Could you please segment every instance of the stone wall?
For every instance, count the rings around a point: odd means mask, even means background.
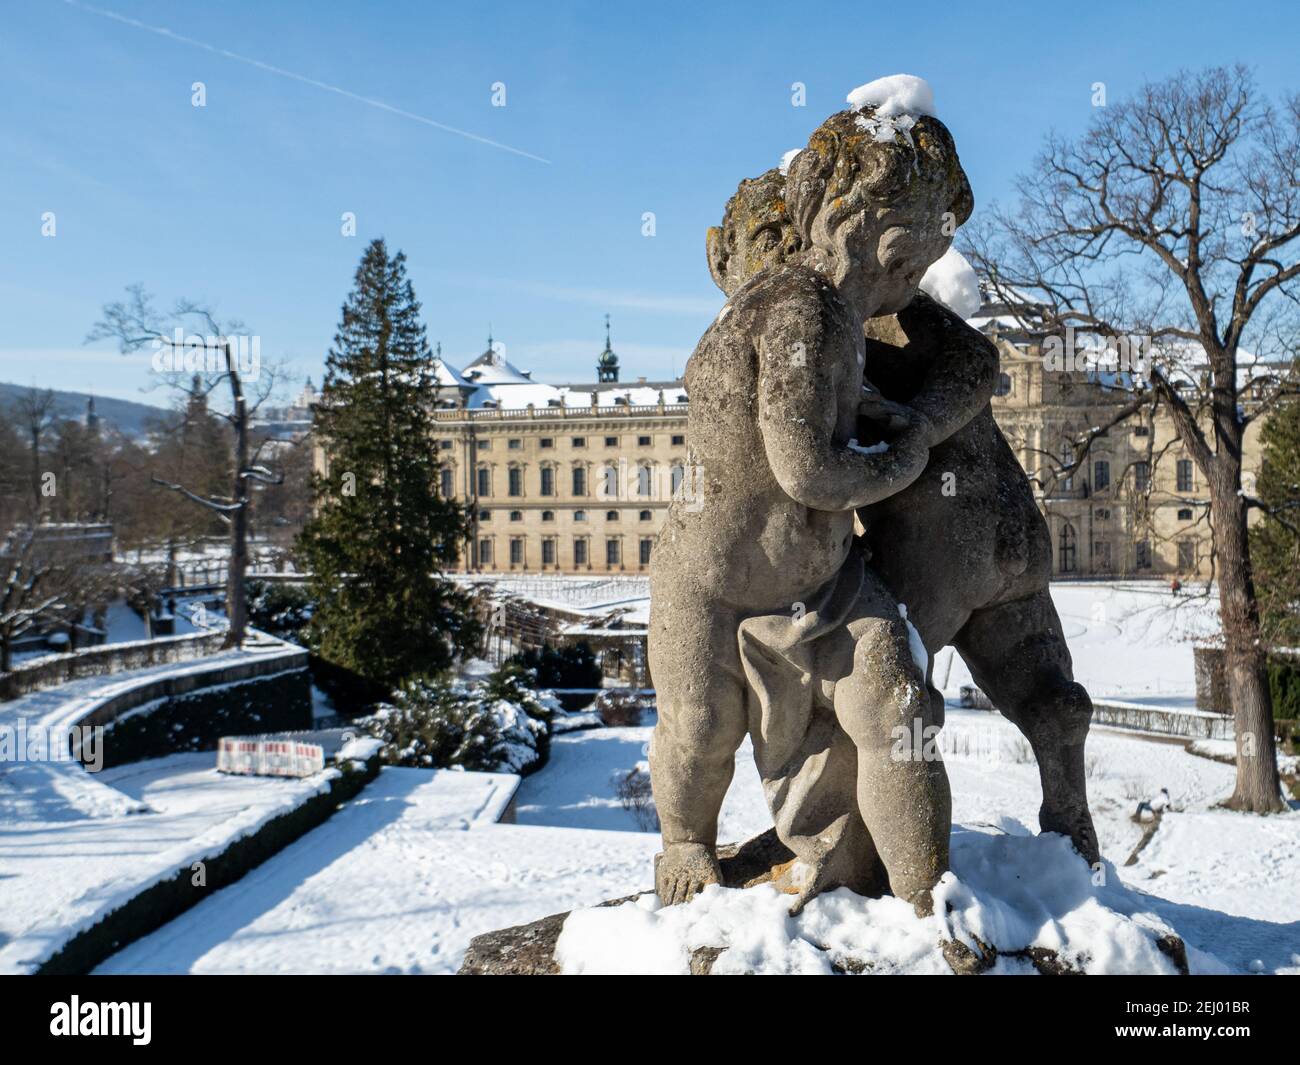
[[[29,665],[21,665],[8,673],[0,674],[0,701],[5,701],[83,677],[113,674],[160,664],[189,661],[217,652],[225,638],[224,631],[107,645],[43,658]]]
[[[233,663],[214,671],[168,676],[108,700],[80,721],[81,725],[102,725],[106,728],[103,747],[104,767],[186,751],[215,750],[220,736],[308,729],[312,723],[310,677],[306,653],[276,656],[272,659]]]

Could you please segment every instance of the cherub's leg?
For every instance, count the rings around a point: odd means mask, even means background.
[[[947,869],[951,826],[951,795],[946,773],[934,739],[940,720],[927,688],[925,672],[911,657],[908,628],[898,613],[897,602],[879,580],[870,575],[857,617],[848,626],[855,643],[852,672],[835,684],[834,703],[837,718],[857,749],[857,798],[860,812],[887,872],[891,891],[925,913],[931,908],[930,890]]]
[[[656,863],[656,890],[665,905],[687,901],[706,884],[722,881],[716,858],[718,816],[734,771],[735,754],[747,731],[743,683],[736,648],[735,619],[704,608],[688,609],[679,601],[668,618],[652,617],[648,642],[649,662],[657,699],[658,719],[651,742],[650,759],[653,790],[665,848]]]
[[[1073,680],[1071,659],[1056,610],[1046,589],[1027,597],[975,612],[953,642],[969,668],[973,678],[997,708],[1021,730],[1031,744],[1039,766],[1043,797],[1040,813],[1040,829],[1068,835],[1086,861],[1094,864],[1099,858],[1098,842],[1087,803],[1084,746],[1093,709],[1086,690]]]

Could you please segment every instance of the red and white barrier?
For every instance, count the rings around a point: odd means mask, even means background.
[[[324,767],[324,751],[322,745],[303,742],[286,737],[223,737],[218,742],[217,771],[235,774],[292,777],[306,777],[322,771]]]

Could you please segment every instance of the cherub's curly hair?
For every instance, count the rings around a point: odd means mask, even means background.
[[[832,206],[827,228],[834,230],[847,218],[870,206],[890,206],[903,200],[917,181],[949,186],[948,201],[957,226],[965,222],[973,211],[973,193],[961,167],[951,133],[937,118],[921,115],[907,131],[900,131],[882,142],[876,139],[873,108],[860,111],[845,110],[828,117],[811,136],[808,146],[793,157],[785,183],[785,197],[790,219],[803,243],[808,243],[813,219],[827,202]]]

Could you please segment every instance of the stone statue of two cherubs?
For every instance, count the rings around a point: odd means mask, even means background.
[[[873,120],[870,108],[827,118],[788,166],[743,183],[708,242],[710,271],[729,299],[688,362],[691,463],[698,469],[692,500],[674,500],[652,558],[649,660],[660,712],[649,755],[664,848],[656,863],[656,889],[664,904],[683,902],[721,876],[716,854],[718,818],[740,743],[748,732],[778,837],[796,857],[779,872],[778,885],[805,901],[839,885],[872,896],[888,890],[927,914],[933,886],[947,869],[952,797],[934,735],[943,720],[943,700],[930,682],[930,653],[953,643],[990,699],[1028,736],[1041,770],[1041,828],[1066,833],[1090,864],[1099,856],[1087,803],[1083,751],[1092,705],[1072,677],[1070,656],[1048,590],[1050,543],[1025,477],[993,421],[988,403],[999,375],[996,348],[956,315],[917,290],[974,206],[949,130],[925,115],[903,130]]]

